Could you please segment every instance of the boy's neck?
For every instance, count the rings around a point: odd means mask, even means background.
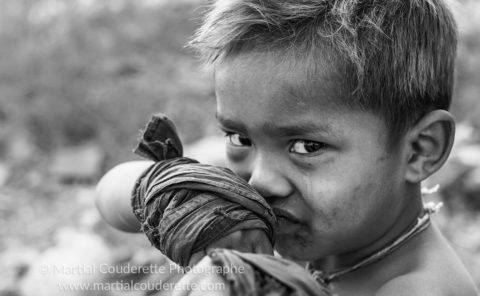
[[[412,190],[410,202],[408,202],[390,229],[389,229],[379,238],[370,244],[356,251],[344,254],[326,257],[326,258],[313,262],[313,266],[317,269],[329,272],[344,268],[350,267],[367,257],[381,250],[390,244],[403,234],[413,227],[417,221],[417,219],[421,214],[423,210],[423,203],[421,197],[420,190],[418,187],[418,191]]]

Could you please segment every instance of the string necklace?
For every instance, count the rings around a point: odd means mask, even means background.
[[[307,263],[306,267],[315,279],[322,285],[327,285],[339,277],[348,273],[350,273],[358,269],[379,261],[397,250],[397,249],[420,233],[427,229],[430,224],[430,215],[436,212],[443,204],[441,203],[438,204],[428,203],[424,205],[424,208],[421,216],[417,218],[415,225],[390,244],[377,252],[360,261],[352,266],[339,269],[339,270],[328,272],[315,269],[311,263]]]

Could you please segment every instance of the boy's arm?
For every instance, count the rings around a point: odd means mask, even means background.
[[[99,182],[96,189],[95,200],[96,205],[103,218],[112,226],[120,230],[130,232],[140,232],[140,223],[134,215],[131,206],[131,193],[137,178],[153,163],[150,161],[133,161],[120,164],[113,168],[104,175]]]

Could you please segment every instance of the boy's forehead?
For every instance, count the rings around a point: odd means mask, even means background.
[[[335,68],[334,63],[317,57],[298,58],[288,54],[279,54],[268,52],[250,52],[231,57],[215,65],[215,90],[217,98],[217,103],[226,103],[236,97],[241,101],[248,101],[260,104],[263,98],[275,99],[276,103],[281,100],[281,104],[274,104],[279,108],[286,108],[291,110],[298,109],[302,111],[307,109],[327,107],[332,108],[345,107],[345,102],[350,94],[342,81],[344,81],[339,70]],[[254,98],[246,99],[253,96]]]

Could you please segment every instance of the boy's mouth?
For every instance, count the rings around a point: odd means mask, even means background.
[[[282,223],[280,224],[286,223],[284,222],[291,223],[300,224],[300,222],[294,215],[287,211],[282,209],[277,208],[273,208],[273,211],[276,217],[277,217],[278,223]]]

